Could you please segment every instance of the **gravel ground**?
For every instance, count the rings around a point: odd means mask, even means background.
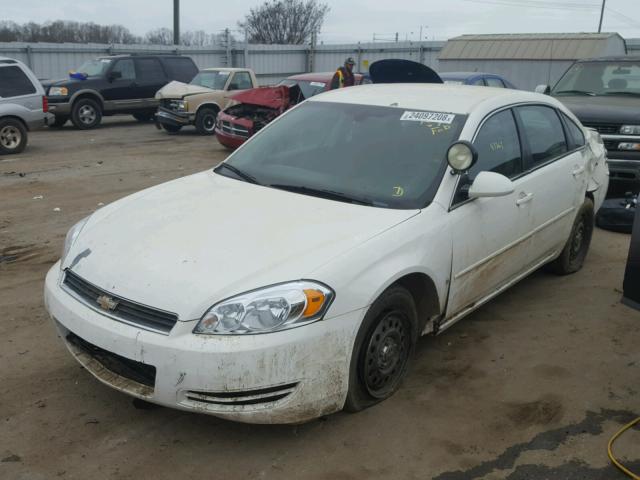
[[[339,413],[301,426],[250,426],[163,408],[148,408],[99,383],[73,360],[55,334],[42,304],[43,275],[59,257],[65,233],[72,224],[101,206],[138,190],[209,168],[228,154],[214,139],[186,130],[175,136],[123,117],[107,119],[102,127],[91,132],[71,129],[34,131],[24,155],[0,158],[0,443],[0,479],[273,478],[351,479],[362,478],[406,478],[446,480],[499,479],[541,479],[556,480],[625,478],[608,464],[606,440],[625,423],[640,414],[640,328],[640,313],[619,304],[629,236],[597,230],[584,269],[575,275],[559,278],[538,271],[439,337],[421,338],[411,370],[401,390],[390,400],[358,414]],[[640,429],[623,436],[616,448],[619,456],[640,472]]]

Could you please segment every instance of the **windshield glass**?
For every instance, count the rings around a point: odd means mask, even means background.
[[[230,71],[202,71],[197,74],[192,80],[190,84],[204,87],[216,90],[223,90],[230,74]]]
[[[281,81],[278,85],[290,86],[298,85],[305,99],[313,96],[324,91],[326,83],[322,82],[312,81],[296,80],[286,79]]]
[[[227,163],[257,183],[318,196],[323,192],[325,197],[389,208],[408,209],[421,208],[431,201],[446,167],[445,156],[447,148],[458,136],[466,117],[461,115],[410,110],[402,108],[320,102],[304,102],[281,117],[253,138],[229,158]],[[217,173],[231,176],[227,168],[220,168]]]
[[[553,90],[552,94],[561,95],[581,94],[590,95],[616,95],[635,94],[640,95],[640,63],[625,61],[615,62],[582,62],[574,64],[557,83]]]
[[[100,76],[104,74],[112,61],[111,59],[105,59],[97,59],[91,60],[84,62],[81,66],[76,69],[76,72],[84,74],[89,77],[94,76]]]

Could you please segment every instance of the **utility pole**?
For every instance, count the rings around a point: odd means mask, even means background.
[[[600,18],[599,22],[598,33],[601,33],[602,26],[604,13],[605,8],[606,0],[602,0],[602,4]]]
[[[180,0],[173,0],[173,37],[174,37],[173,41],[174,45],[180,45],[180,27],[179,8],[179,4]]]

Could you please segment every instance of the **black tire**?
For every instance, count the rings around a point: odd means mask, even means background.
[[[180,131],[182,127],[183,126],[172,125],[166,124],[162,124],[162,127],[169,133],[176,133]]]
[[[356,338],[350,365],[349,388],[344,409],[350,412],[360,411],[390,397],[399,387],[407,371],[410,359],[414,350],[418,335],[416,307],[412,296],[404,287],[394,286],[385,291],[371,306],[364,319]]]
[[[594,228],[594,206],[591,199],[585,198],[584,204],[580,207],[572,228],[571,233],[559,257],[555,260],[547,265],[547,270],[558,275],[565,275],[577,272],[582,268],[588,252]]]
[[[145,123],[152,121],[154,118],[154,112],[140,112],[142,113],[137,113],[133,114],[133,116],[138,122]]]
[[[101,106],[95,100],[88,98],[81,98],[74,103],[72,107],[71,120],[75,127],[79,129],[91,129],[96,127],[100,124],[102,116]]]
[[[0,119],[0,154],[17,154],[22,152],[25,148],[27,144],[28,136],[26,127],[19,120],[11,118],[6,119]]]
[[[50,128],[61,128],[66,124],[69,119],[69,117],[63,116],[55,116],[55,117],[54,121],[50,124],[49,125]]]
[[[205,135],[213,135],[215,132],[215,126],[218,113],[218,110],[211,108],[206,107],[199,110],[196,116],[195,123],[196,129],[200,134]]]

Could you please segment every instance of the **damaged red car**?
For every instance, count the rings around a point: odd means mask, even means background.
[[[219,142],[227,148],[234,149],[238,147],[274,119],[293,106],[310,97],[330,89],[330,83],[334,73],[329,71],[328,73],[311,73],[292,76],[281,81],[278,85],[270,87],[262,87],[241,92],[231,97],[236,103],[218,114],[215,132]],[[363,75],[355,73],[355,82],[357,86],[362,83]]]

